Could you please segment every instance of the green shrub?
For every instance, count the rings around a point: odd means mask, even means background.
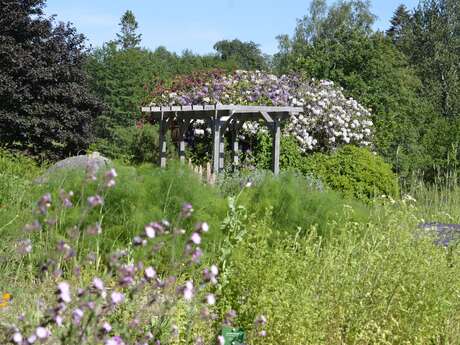
[[[366,222],[369,216],[367,208],[358,202],[347,202],[337,193],[333,191],[323,191],[321,185],[316,180],[294,172],[283,172],[278,176],[269,174],[249,188],[240,196],[241,203],[247,207],[250,214],[259,219],[263,217],[268,213],[270,216],[271,226],[279,230],[294,232],[301,228],[304,232],[313,226],[317,226],[317,231],[326,236],[327,224],[332,221],[339,223],[346,220]],[[352,206],[353,212],[347,212],[349,204]]]
[[[145,124],[139,127],[135,126],[123,127],[113,127],[108,129],[107,138],[100,138],[90,146],[90,151],[98,151],[103,155],[112,159],[116,159],[128,163],[136,164],[157,162],[159,155],[159,148],[158,144],[159,140],[158,127],[149,124]],[[175,152],[172,145],[171,140],[167,136],[167,146],[170,152],[170,156],[174,156]]]
[[[305,158],[302,167],[302,171],[317,177],[324,183],[332,189],[340,192],[348,198],[351,197],[367,202],[376,196],[386,195],[394,197],[398,195],[398,183],[396,175],[392,171],[390,165],[384,162],[382,158],[373,153],[367,149],[349,145],[339,149],[335,153],[328,155],[320,153],[316,153]]]
[[[282,135],[280,144],[281,148],[280,153],[280,170],[287,170],[292,169],[301,170],[304,158],[297,142],[296,139],[289,135]],[[271,169],[272,163],[272,137],[267,133],[259,133],[257,136],[257,141],[254,150],[255,162],[257,167],[263,169]]]

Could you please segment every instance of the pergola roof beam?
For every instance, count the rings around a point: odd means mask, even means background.
[[[189,112],[194,111],[198,112],[205,111],[232,111],[235,113],[259,113],[263,111],[267,113],[276,112],[283,112],[294,113],[294,114],[303,112],[303,107],[277,106],[253,106],[231,105],[194,105],[192,106],[166,106],[156,107],[158,106],[143,107],[141,108],[142,112],[150,113],[169,112]]]

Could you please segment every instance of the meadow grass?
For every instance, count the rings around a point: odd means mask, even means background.
[[[35,184],[33,180],[44,171],[26,158],[4,154],[0,155],[0,193],[1,197],[0,220],[0,291],[10,291],[14,297],[12,304],[0,310],[0,343],[11,342],[11,330],[5,327],[23,313],[28,323],[37,325],[44,312],[43,303],[54,303],[56,284],[64,280],[79,286],[89,285],[94,276],[102,277],[108,286],[116,286],[116,277],[110,271],[109,254],[121,249],[128,251],[128,261],[152,265],[160,276],[176,276],[178,289],[187,280],[199,281],[202,268],[215,264],[220,268],[218,283],[212,290],[218,301],[209,310],[217,316],[207,322],[191,311],[191,306],[179,299],[169,317],[177,321],[180,335],[176,340],[166,339],[163,343],[193,343],[190,333],[203,336],[206,343],[214,343],[229,310],[236,310],[234,324],[246,328],[249,344],[460,344],[460,288],[459,251],[454,242],[448,248],[434,244],[434,238],[418,228],[418,224],[425,221],[459,222],[460,191],[455,184],[443,186],[414,185],[408,192],[411,196],[397,200],[382,198],[367,206],[348,200],[333,192],[325,192],[299,175],[286,173],[276,178],[267,173],[248,186],[246,178],[231,182],[231,188],[219,188],[203,184],[197,176],[179,165],[163,170],[147,165],[134,167],[116,163],[117,178],[115,187],[103,190],[98,183],[88,183],[82,173],[65,173],[52,177],[46,184]],[[165,239],[164,248],[152,257],[150,248],[133,246],[133,240],[151,221],[166,219],[187,233],[183,239]],[[128,344],[135,343],[135,335],[126,327],[137,317],[151,325],[155,311],[143,306],[148,294],[141,294],[138,299],[132,299],[111,318]],[[23,227],[38,217],[32,211],[41,197],[49,192],[54,205],[59,199],[61,190],[74,192],[71,209],[51,206],[46,217],[50,222],[39,231],[24,234]],[[203,260],[197,267],[179,265],[181,252],[197,223],[205,221],[211,229],[203,238]],[[61,240],[70,243],[77,253],[69,260],[63,260],[55,245]],[[265,337],[257,336],[259,324],[254,327],[254,320],[264,314],[267,320]],[[32,251],[24,256],[16,251],[24,237],[31,239]],[[88,211],[88,197],[99,194],[105,199],[102,205]],[[183,219],[178,214],[183,204],[190,202],[195,212]],[[99,222],[103,230],[99,236],[87,236],[86,229]],[[76,223],[80,231],[75,239],[71,230]],[[79,276],[74,275],[74,268],[82,270]],[[96,260],[87,259],[96,253]],[[52,343],[67,343],[54,339]]]

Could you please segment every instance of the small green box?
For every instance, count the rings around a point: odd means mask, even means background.
[[[224,338],[224,345],[240,345],[244,344],[244,336],[245,338],[244,330],[240,328],[235,328],[227,326],[223,326],[222,331],[222,335]]]

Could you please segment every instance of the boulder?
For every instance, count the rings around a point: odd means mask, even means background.
[[[49,168],[47,170],[44,174],[36,179],[34,183],[46,183],[49,177],[61,171],[68,171],[75,170],[88,171],[90,168],[92,173],[97,173],[101,169],[107,169],[112,166],[112,162],[107,158],[102,156],[97,152],[94,152],[88,155],[80,155],[67,158],[56,163]]]

